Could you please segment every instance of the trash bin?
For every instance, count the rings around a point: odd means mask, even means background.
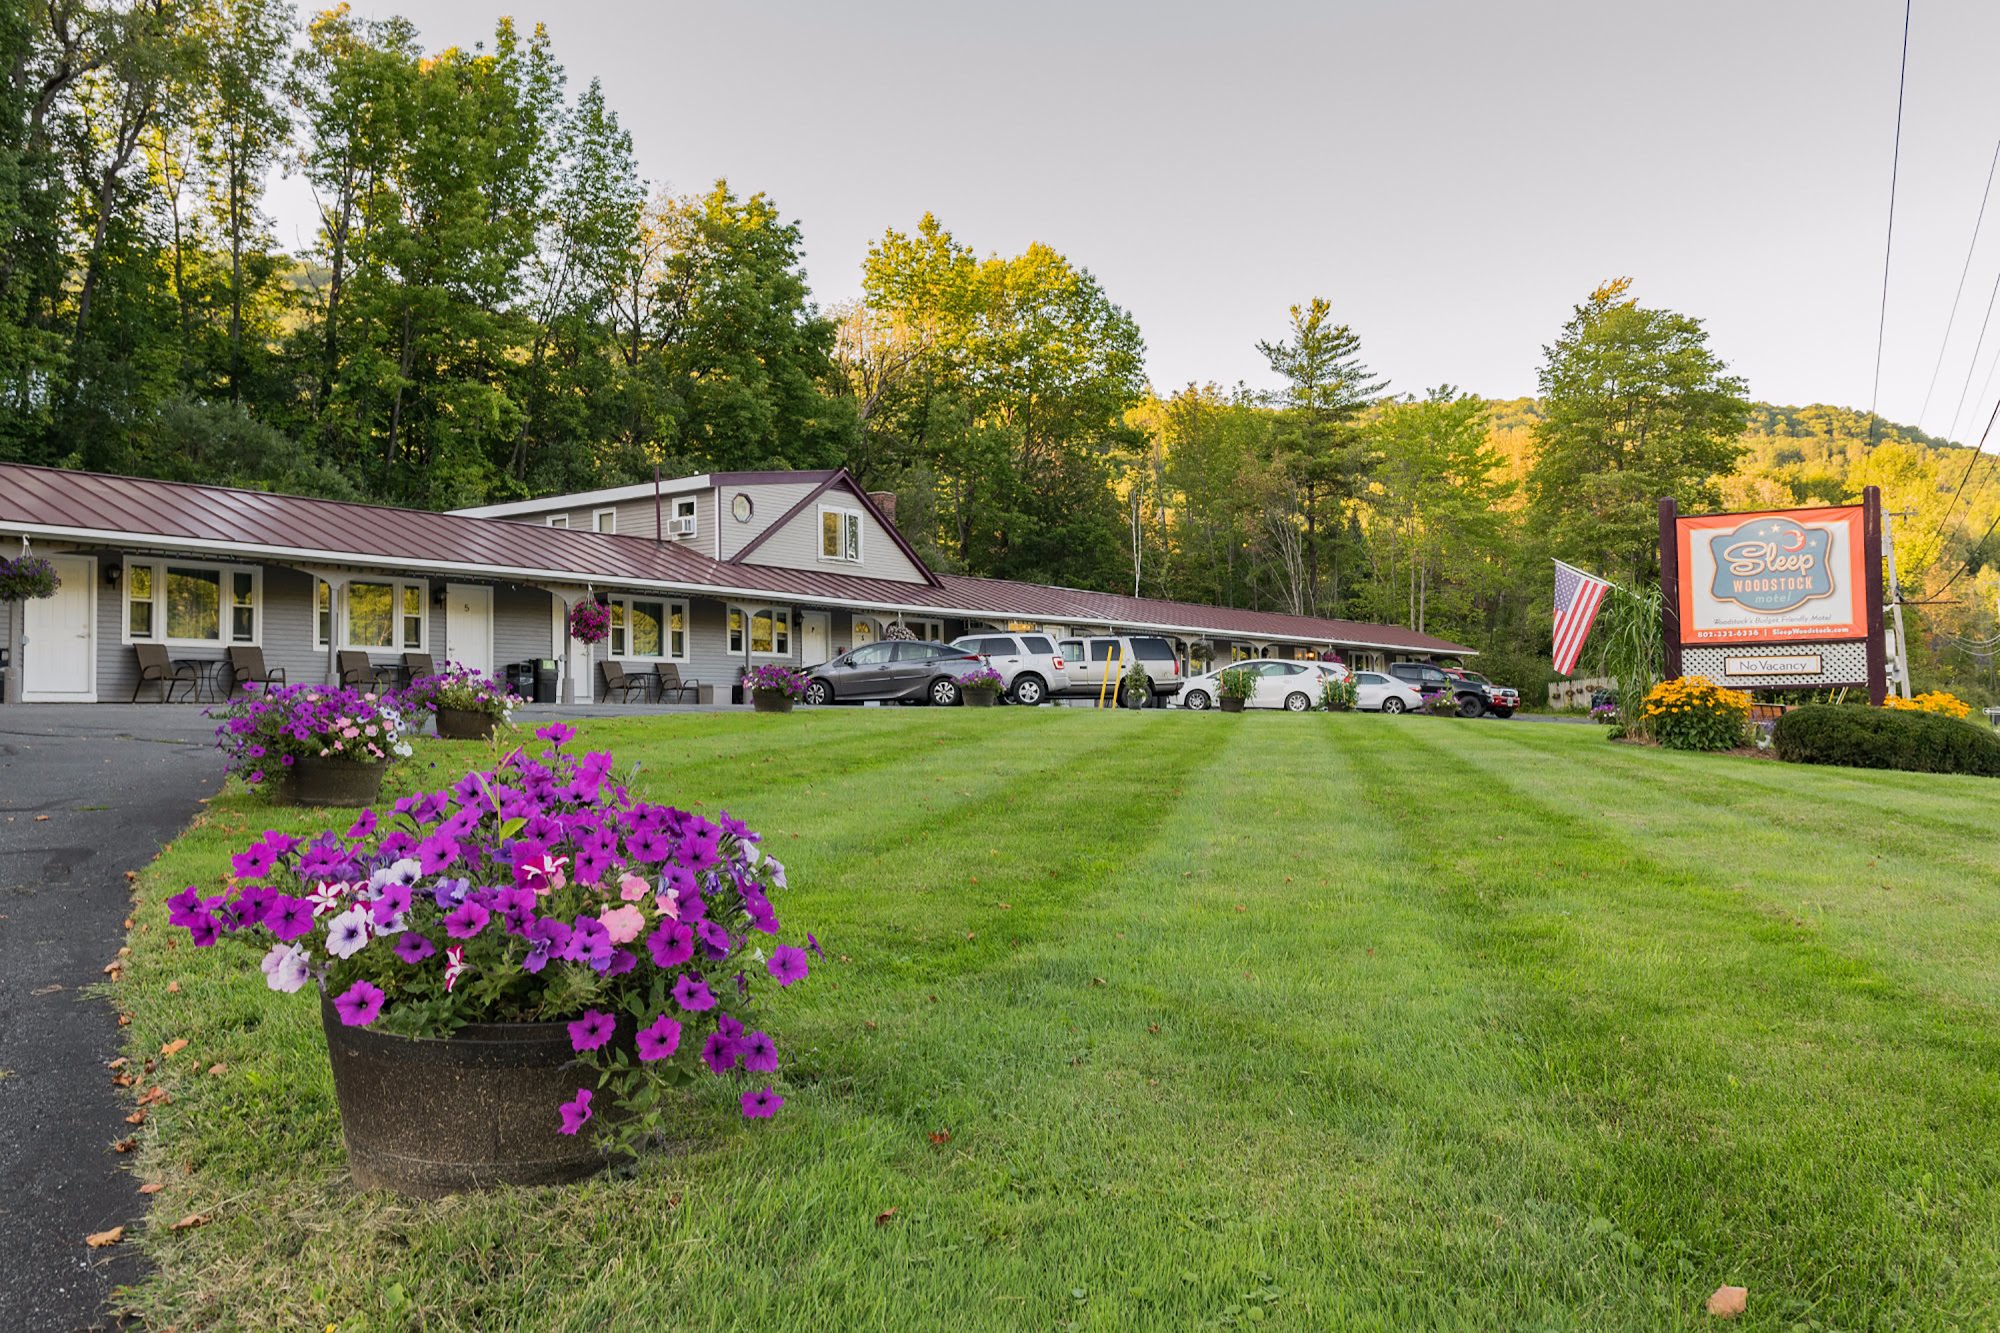
[[[527,664],[531,669],[532,676],[533,702],[551,705],[559,701],[559,673],[558,660],[551,658],[535,659]]]
[[[506,688],[513,694],[525,701],[534,701],[536,665],[532,660],[509,664],[505,669]]]

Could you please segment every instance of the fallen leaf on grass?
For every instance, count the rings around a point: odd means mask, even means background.
[[[107,1063],[107,1068],[114,1070],[123,1069],[129,1062],[127,1058],[121,1056],[113,1059]]]
[[[102,970],[104,974],[111,975],[115,980],[122,967],[122,963],[116,960],[106,965]]]
[[[163,1045],[160,1050],[161,1056],[171,1056],[186,1048],[189,1043],[187,1038],[177,1038]]]
[[[876,1031],[878,1026],[875,1021],[869,1020],[864,1020],[864,1025],[867,1030],[872,1031]]]
[[[135,1151],[138,1145],[136,1138],[128,1138],[117,1141],[112,1145],[114,1152],[124,1154]]]
[[[112,1081],[114,1086],[122,1088],[131,1086],[135,1080],[133,1075],[121,1072],[113,1076]]]
[[[1242,904],[1236,904],[1233,909],[1239,913],[1243,913],[1247,911],[1246,905]]]
[[[874,1224],[879,1227],[886,1226],[896,1215],[898,1211],[897,1206],[892,1206],[877,1214],[874,1219]]]
[[[171,1100],[170,1095],[162,1088],[156,1085],[147,1089],[138,1099],[139,1105],[143,1107],[160,1104],[168,1104]]]
[[[172,1224],[169,1230],[176,1231],[194,1228],[207,1224],[211,1220],[211,1215],[204,1213],[197,1213],[184,1216]]]
[[[86,1239],[86,1244],[91,1248],[103,1248],[117,1243],[123,1238],[124,1228],[121,1224],[108,1230],[89,1235]]]
[[[207,1072],[211,1077],[219,1077],[226,1073],[228,1066],[224,1063],[217,1063],[210,1066]]]
[[[125,1119],[126,1124],[139,1125],[144,1123],[147,1117],[147,1111],[140,1109],[128,1115]]]
[[[929,1135],[930,1142],[935,1145],[943,1145],[949,1142],[952,1136],[948,1129],[942,1129]]]
[[[1721,1286],[1707,1300],[1706,1308],[1709,1314],[1721,1319],[1733,1319],[1743,1314],[1747,1308],[1747,1288],[1739,1286]]]
[[[1093,977],[1091,983],[1092,987],[1101,987],[1107,984],[1105,979],[1101,977]]]
[[[180,990],[180,984],[176,981],[170,981],[166,987],[166,991],[171,994],[177,994]]]
[[[159,1181],[152,1181],[141,1185],[138,1190],[139,1194],[146,1195],[155,1194],[164,1188],[164,1183]]]
[[[1158,1034],[1160,1031],[1160,1025],[1156,1023],[1152,1023],[1148,1025],[1148,1034]]]
[[[124,873],[125,878],[129,881],[136,881],[138,877],[138,871],[129,870]]]

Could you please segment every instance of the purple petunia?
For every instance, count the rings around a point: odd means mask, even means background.
[[[477,936],[487,925],[491,916],[489,911],[475,902],[467,901],[443,919],[447,934],[453,939],[469,939]]]
[[[682,1010],[693,1012],[705,1011],[714,1007],[715,1001],[705,980],[683,973],[673,987],[673,999]]]
[[[713,961],[720,961],[727,957],[732,943],[728,931],[718,924],[710,921],[703,921],[696,927],[696,934],[700,942],[704,956]]]
[[[351,840],[358,841],[367,837],[376,829],[378,820],[373,809],[364,809],[347,831],[346,836]]]
[[[364,980],[357,980],[349,989],[335,999],[334,1005],[342,1023],[347,1026],[365,1026],[373,1022],[383,1006],[385,995],[381,989]]]
[[[677,1051],[681,1036],[681,1024],[664,1013],[657,1016],[653,1023],[637,1034],[637,1048],[640,1059],[646,1061],[656,1061],[668,1058]]]
[[[774,1041],[763,1031],[751,1031],[738,1042],[742,1055],[743,1068],[755,1072],[774,1072],[778,1066],[778,1055]]]
[[[610,1041],[615,1031],[615,1020],[611,1014],[596,1010],[589,1010],[580,1018],[567,1024],[574,1051],[582,1052],[599,1049]]]
[[[656,966],[664,969],[678,966],[692,958],[694,934],[688,926],[663,918],[659,925],[647,938],[647,945]]]
[[[266,906],[263,923],[277,940],[288,942],[297,939],[310,931],[313,923],[312,904],[305,899],[279,893]]]
[[[553,745],[558,746],[566,743],[576,735],[574,727],[558,722],[552,722],[537,729],[535,733],[537,738],[548,741]]]
[[[743,1115],[747,1118],[771,1118],[784,1104],[784,1098],[767,1086],[761,1090],[746,1092],[742,1095],[740,1103]]]
[[[192,884],[170,897],[167,901],[169,925],[186,929],[198,917],[206,916],[201,895]]]
[[[409,886],[397,883],[391,883],[383,888],[371,906],[371,919],[376,926],[389,926],[411,909],[412,891]]]
[[[406,932],[399,935],[394,946],[394,951],[404,963],[414,965],[421,962],[435,953],[435,945],[427,936],[413,932]]]
[[[773,953],[767,964],[767,971],[784,988],[808,976],[808,965],[805,952],[794,946],[780,946]]]
[[[808,932],[806,936],[810,952],[815,956],[823,960],[825,956],[819,943],[811,932]]]
[[[214,944],[222,932],[221,924],[211,915],[204,911],[186,923],[193,944],[197,947],[208,947]]]
[[[712,1072],[719,1075],[727,1072],[737,1064],[741,1054],[738,1041],[718,1031],[708,1036],[700,1056]]]
[[[258,879],[269,873],[277,859],[276,850],[267,843],[259,842],[232,856],[231,863],[233,873],[240,879]]]
[[[580,1088],[572,1101],[560,1106],[561,1124],[560,1132],[567,1135],[575,1135],[592,1117],[590,1106],[593,1094],[590,1089]]]

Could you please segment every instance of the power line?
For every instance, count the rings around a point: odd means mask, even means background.
[[[1886,327],[1886,310],[1893,243],[1893,227],[1900,162],[1900,141],[1906,84],[1908,43],[1913,0],[1906,0],[1900,61],[1897,106],[1892,157],[1892,175],[1886,235],[1881,299],[1878,315],[1878,336],[1873,385],[1871,392],[1870,425],[1871,447],[1876,429],[1876,413],[1879,402],[1879,386]]]
[[[1944,336],[1923,405],[1918,416],[1918,426],[1921,430],[1945,357],[1951,333],[1977,243],[1995,175],[1996,169],[2000,169],[2000,141],[1996,141],[1996,148],[1980,203],[1960,278],[1948,318]],[[1975,368],[1978,354],[1977,345],[1972,357]],[[1967,380],[1968,384],[1974,369],[1969,367]],[[1988,312],[1989,317],[1993,306],[1989,301]],[[1982,324],[1981,341],[1985,330]]]

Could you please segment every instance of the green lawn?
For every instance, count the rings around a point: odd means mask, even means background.
[[[455,1330],[1315,1327],[1660,1329],[1708,1324],[1701,1302],[1724,1281],[1750,1288],[1750,1328],[1988,1328],[2000,1310],[2000,783],[1820,769],[1611,746],[1589,727],[1379,717],[874,709],[593,723],[583,738],[643,764],[647,796],[744,817],[791,867],[786,932],[815,931],[831,959],[770,1015],[790,1062],[779,1119],[750,1127],[719,1096],[692,1107],[679,1150],[581,1187],[408,1203],[348,1186],[315,1005],[265,991],[252,954],[170,948],[161,900],[188,881],[214,882],[243,832],[309,821],[228,795],[146,875],[123,1001],[135,1055],[189,1038],[161,1070],[172,1097],[143,1128],[139,1171],[165,1183],[143,1239],[159,1269],[129,1299],[155,1326]],[[414,768],[454,777],[478,750],[425,742]]]

